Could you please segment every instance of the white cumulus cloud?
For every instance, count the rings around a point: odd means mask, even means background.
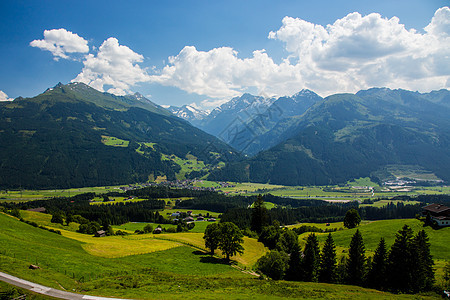
[[[71,82],[82,82],[89,85],[97,90],[104,91],[105,86],[112,86],[106,91],[118,95],[123,95],[129,92],[129,88],[139,82],[145,82],[149,80],[149,76],[144,68],[143,70],[139,65],[143,60],[143,56],[135,52],[126,46],[120,44],[116,38],[111,37],[104,41],[98,49],[97,55],[91,54],[87,55],[83,62],[84,66],[81,73]]]
[[[340,92],[352,92],[372,87],[402,88],[426,92],[435,89],[450,88],[450,8],[442,7],[436,11],[430,22],[423,30],[407,29],[398,17],[386,18],[376,13],[364,16],[357,12],[351,13],[325,26],[297,18],[284,17],[280,28],[269,33],[268,38],[278,42],[288,54],[277,64],[264,49],[254,51],[250,57],[242,58],[232,47],[220,47],[205,51],[199,51],[193,46],[185,46],[177,55],[169,57],[167,64],[160,70],[152,69],[150,75],[147,69],[140,67],[145,58],[111,36],[98,48],[93,47],[90,54],[86,39],[64,29],[45,30],[43,40],[34,40],[29,45],[53,52],[55,59],[68,58],[71,53],[83,53],[83,69],[72,81],[83,82],[99,90],[121,95],[129,93],[131,88],[139,83],[158,83],[162,85],[176,87],[187,92],[205,96],[205,100],[199,104],[203,107],[215,107],[244,92],[255,91],[262,95],[291,95],[304,88],[310,89],[323,96]]]
[[[30,46],[40,48],[41,50],[45,50],[50,51],[53,55],[55,60],[58,60],[60,58],[69,59],[68,54],[75,53],[88,53],[89,51],[88,42],[83,38],[74,33],[70,32],[63,28],[59,29],[45,30],[44,33],[44,39],[40,40],[34,40],[30,42]]]
[[[0,101],[13,101],[13,99],[12,98],[8,98],[8,95],[1,90],[0,91]]]
[[[357,12],[351,13],[329,25],[323,26],[297,18],[285,17],[280,28],[269,33],[268,38],[281,41],[288,54],[282,62],[278,64],[263,50],[254,51],[252,57],[240,59],[235,49],[227,47],[215,48],[209,51],[199,51],[193,46],[185,46],[178,55],[169,58],[169,63],[156,75],[151,76],[150,81],[179,88],[190,93],[205,95],[211,99],[202,101],[203,107],[220,103],[222,99],[235,96],[250,88],[255,89],[260,93],[283,95],[290,95],[303,88],[311,89],[324,96],[339,92],[355,92],[361,89],[377,86],[425,91],[449,87],[450,77],[450,8],[444,7],[437,10],[429,25],[421,33],[414,29],[407,30],[397,17],[385,18],[376,13],[363,16]]]
[[[177,87],[190,93],[194,93],[215,98],[231,97],[239,95],[248,87],[256,87],[260,90],[279,90],[285,88],[291,83],[295,82],[296,76],[294,67],[290,65],[287,61],[278,65],[272,59],[264,50],[260,50],[254,51],[252,57],[243,59],[239,58],[237,52],[231,48],[227,47],[215,48],[209,51],[198,51],[194,46],[185,46],[177,56],[169,57],[169,64],[165,66],[159,75],[155,75],[151,77],[151,81],[166,85]]]
[[[363,17],[358,13],[352,13],[325,27],[309,23],[303,20],[287,17],[283,18],[283,25],[278,31],[269,33],[269,38],[279,40],[283,42],[293,64],[297,66],[307,87],[324,94],[339,92],[353,92],[360,89],[375,86],[385,86],[395,88],[405,88],[415,90],[428,90],[448,87],[447,83],[450,73],[449,7],[445,7],[437,10],[431,22],[425,29],[426,33],[422,34],[413,29],[409,30],[395,17],[388,19],[374,13]]]

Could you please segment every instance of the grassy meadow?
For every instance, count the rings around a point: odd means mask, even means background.
[[[269,299],[295,298],[300,299],[352,299],[356,298],[373,299],[418,299],[413,295],[397,295],[351,286],[310,283],[260,280],[229,265],[221,259],[211,256],[196,248],[189,247],[184,244],[168,249],[137,255],[130,255],[115,257],[92,255],[83,246],[94,242],[92,237],[75,238],[72,231],[61,236],[29,225],[0,213],[0,240],[2,246],[0,252],[0,269],[10,274],[55,288],[69,290],[85,294],[140,299],[176,299],[190,297],[201,299],[241,299],[246,298]],[[39,265],[42,269],[36,270],[27,269],[30,263]],[[201,235],[193,233],[192,241],[199,240]],[[157,241],[153,238],[142,237],[145,242]],[[1,290],[8,289],[8,286],[0,285]],[[425,296],[421,299],[434,299],[430,296]],[[111,238],[103,238],[107,241]]]
[[[424,229],[429,238],[431,253],[435,262],[436,275],[439,281],[443,275],[443,269],[446,262],[450,261],[450,253],[449,249],[450,241],[450,227],[435,230],[430,227],[423,227],[423,223],[415,219],[397,219],[395,220],[362,221],[361,225],[354,229],[345,229],[342,222],[330,223],[330,226],[326,226],[325,223],[321,224],[317,223],[309,223],[294,225],[297,227],[304,225],[312,225],[322,229],[329,228],[337,228],[338,230],[331,233],[336,246],[337,256],[347,255],[351,239],[356,230],[359,229],[362,235],[365,246],[367,256],[373,256],[375,250],[378,245],[380,238],[384,237],[389,250],[395,239],[395,235],[405,224],[411,227],[415,235],[420,230]],[[315,233],[318,237],[320,247],[322,248],[328,233]],[[306,243],[306,238],[311,233],[304,233],[299,236],[299,242],[303,248]]]
[[[397,295],[351,286],[263,280],[242,271],[252,269],[258,259],[268,251],[262,244],[248,237],[244,238],[244,254],[232,257],[233,265],[225,262],[219,250],[211,257],[204,247],[203,233],[210,221],[195,222],[195,227],[190,232],[154,234],[132,234],[137,230],[142,230],[148,224],[155,228],[159,225],[166,229],[176,227],[172,224],[140,223],[128,223],[113,227],[114,231],[123,230],[131,235],[97,238],[76,232],[79,225],[73,222],[68,226],[50,222],[51,215],[26,211],[20,211],[24,219],[61,231],[60,235],[37,228],[0,213],[0,271],[55,288],[95,295],[140,299],[178,299],[182,297],[195,297],[201,299],[215,299],[219,298],[236,299],[250,298],[265,299],[299,298],[304,299],[433,299],[433,296]],[[229,193],[256,194],[269,192],[275,195],[303,198],[320,198],[337,201],[367,198],[369,193],[339,190],[334,187],[289,187],[249,183],[237,183],[235,187],[222,188],[219,183],[202,181],[198,185],[215,187]],[[363,221],[358,228],[362,233],[367,255],[372,255],[382,235],[390,248],[394,241],[396,232],[406,223],[416,232],[423,228],[418,219],[401,220]],[[93,187],[80,189],[37,191],[0,191],[0,201],[26,201],[50,197],[69,196],[89,192],[101,193],[121,191],[116,187]],[[425,227],[429,237],[438,280],[442,277],[445,262],[450,260],[450,227],[437,230]],[[315,226],[321,229],[337,229],[332,235],[337,247],[338,256],[347,255],[350,241],[356,229],[344,229],[342,221],[327,225],[323,223],[306,223],[289,226],[290,228],[304,225]],[[450,193],[450,187],[418,188],[421,193]],[[163,199],[172,203],[159,213],[166,217],[175,212],[184,210],[168,208],[178,199]],[[192,210],[194,215],[212,216],[219,220],[219,214],[203,210]],[[372,183],[364,178],[351,182],[352,186],[367,186]],[[395,201],[381,200],[369,205],[379,207]],[[328,233],[317,233],[321,248]],[[41,270],[28,270],[29,264],[38,264]],[[298,238],[303,248],[308,232]],[[116,202],[123,202],[125,197],[113,197]],[[0,293],[10,287],[0,284]],[[274,203],[266,203],[267,208],[275,207]],[[389,195],[375,192],[375,197]],[[144,199],[134,199],[126,201],[139,201]],[[101,197],[98,204],[103,204]]]
[[[182,297],[195,297],[201,299],[215,299],[219,298],[236,299],[250,298],[265,299],[299,298],[304,299],[417,299],[417,295],[397,295],[351,286],[310,283],[261,280],[240,270],[250,268],[268,250],[254,239],[244,238],[244,254],[233,258],[240,268],[231,266],[218,256],[210,256],[204,250],[203,234],[199,232],[189,232],[157,235],[149,234],[99,238],[77,233],[68,228],[53,227],[62,231],[62,236],[29,225],[7,215],[0,214],[0,270],[19,277],[55,288],[70,290],[86,294],[141,299],[178,299]],[[22,216],[43,225],[50,227],[48,215],[22,211]],[[347,247],[353,230],[344,230],[333,233],[337,245]],[[360,226],[368,249],[377,243],[375,237],[371,243],[368,234],[377,230],[372,223]],[[400,224],[384,224],[382,232],[394,232]],[[432,248],[433,256],[446,257],[444,249]],[[38,270],[28,269],[29,264],[37,264],[42,268]],[[337,228],[343,223],[331,223],[330,227]],[[429,234],[430,240],[434,241],[438,235]],[[433,299],[433,296],[424,296],[420,299]],[[413,220],[408,220],[411,225],[418,226]],[[207,226],[208,222],[198,222]],[[446,244],[444,238],[440,244]],[[324,237],[319,236],[321,243]]]

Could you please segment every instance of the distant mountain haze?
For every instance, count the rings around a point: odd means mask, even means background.
[[[343,183],[353,178],[369,176],[376,177],[377,172],[389,165],[410,165],[420,167],[433,173],[438,177],[448,182],[450,178],[450,91],[442,90],[424,94],[403,90],[392,90],[384,88],[375,88],[352,94],[339,94],[330,96],[324,99],[318,99],[307,109],[298,111],[298,115],[292,115],[280,120],[269,130],[257,136],[247,149],[265,150],[239,164],[231,164],[211,175],[211,179],[247,180],[256,182],[293,185],[314,184],[321,185]]]

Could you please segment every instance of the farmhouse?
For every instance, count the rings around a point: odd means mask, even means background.
[[[433,222],[435,222],[439,227],[443,227],[450,226],[450,207],[440,204],[433,204],[435,203],[428,205],[423,207],[423,212],[424,216],[429,214]]]
[[[97,231],[95,234],[95,237],[104,237],[106,236],[106,232],[103,230],[99,230],[101,231]]]

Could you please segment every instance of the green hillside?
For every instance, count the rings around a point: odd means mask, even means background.
[[[363,237],[366,249],[366,250],[374,252],[381,237],[384,237],[389,248],[394,243],[395,235],[405,224],[411,227],[415,234],[416,233],[424,228],[430,240],[431,246],[431,253],[435,259],[440,260],[450,261],[450,253],[449,249],[450,241],[450,227],[435,230],[430,227],[423,227],[423,222],[415,219],[400,219],[396,220],[384,220],[369,222],[358,227]],[[352,237],[357,228],[338,231],[332,233],[333,238],[337,246],[348,248]],[[319,236],[319,241],[324,242],[326,238],[325,234]]]
[[[229,146],[178,118],[170,115],[159,106],[152,110],[148,106],[130,98],[101,93],[83,84],[72,84],[57,86],[34,98],[20,99],[7,103],[0,103],[0,139],[2,143],[0,150],[0,188],[31,188],[36,189],[115,185],[142,182],[162,176],[174,180],[182,168],[176,161],[165,159],[165,155],[174,155],[180,158],[193,157],[202,162],[205,170],[225,161],[233,160],[238,156]],[[194,170],[183,170],[183,176]]]
[[[241,272],[217,259],[192,248],[180,245],[171,249],[144,254],[112,258],[92,255],[85,251],[82,242],[30,226],[4,214],[0,214],[0,270],[19,277],[55,288],[64,289],[91,295],[97,295],[144,299],[154,298],[175,299],[182,297],[194,297],[200,299],[215,299],[219,298],[236,299],[250,298],[267,299],[295,298],[308,299],[352,299],[356,298],[373,299],[415,299],[415,295],[397,295],[351,286],[295,282],[273,281],[262,281],[249,274]],[[27,269],[30,263],[39,265],[42,269],[36,270]],[[110,237],[96,239],[107,244]],[[426,296],[422,299],[433,299]],[[128,242],[124,239],[124,246]]]

